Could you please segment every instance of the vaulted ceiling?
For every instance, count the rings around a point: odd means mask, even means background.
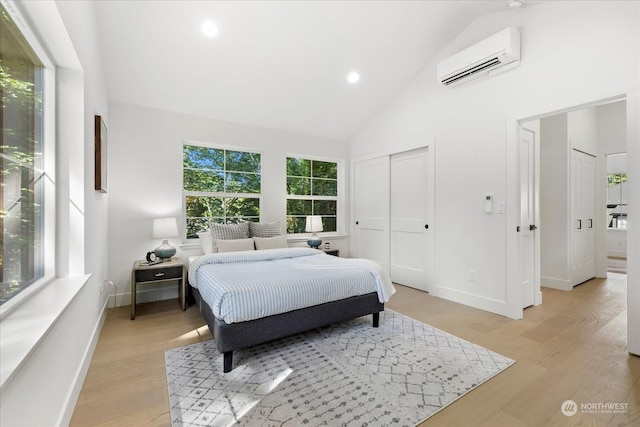
[[[347,141],[407,84],[478,15],[508,10],[507,0],[479,1],[190,1],[164,0],[107,1],[96,1],[98,27],[109,100],[246,124],[289,131]],[[214,22],[219,32],[212,39],[202,35],[201,26],[206,19]],[[360,80],[354,84],[347,83],[347,75],[353,71],[359,72]]]

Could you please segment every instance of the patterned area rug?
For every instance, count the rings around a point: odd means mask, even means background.
[[[368,316],[235,352],[233,371],[222,374],[222,357],[212,340],[166,351],[165,356],[172,426],[256,426],[343,425],[347,426],[384,425],[414,426],[513,364],[513,360],[387,309],[380,317],[380,328],[373,328]]]
[[[627,270],[627,262],[626,258],[615,258],[611,257],[607,259],[607,271],[626,274]]]

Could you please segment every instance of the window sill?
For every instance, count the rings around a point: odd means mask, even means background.
[[[90,278],[90,275],[76,277],[58,278],[54,280],[4,316],[0,323],[0,359],[2,363],[0,369],[0,390],[27,359],[56,323]]]

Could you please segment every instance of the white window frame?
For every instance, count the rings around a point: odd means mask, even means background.
[[[285,158],[299,158],[306,160],[337,163],[337,197],[329,196],[297,195],[290,195],[285,192],[286,199],[285,204],[285,220],[288,216],[286,206],[288,199],[319,200],[336,200],[337,204],[336,213],[336,232],[324,232],[316,233],[320,236],[327,237],[345,236],[346,223],[345,188],[346,188],[345,177],[345,160],[332,158],[316,156],[306,154],[290,153]],[[309,237],[312,233],[287,233],[288,238],[295,239],[301,239]],[[286,169],[286,159],[285,160],[285,181],[288,176]]]
[[[41,253],[43,275],[0,307],[0,320],[56,278],[56,214],[56,182],[55,175],[56,129],[55,125],[56,115],[55,67],[33,31],[27,23],[15,2],[8,0],[0,0],[2,5],[29,44],[43,65],[42,75],[43,95],[43,115],[42,130],[43,166],[41,179],[43,183],[43,209],[41,241],[42,239]]]
[[[197,242],[199,238],[187,238],[187,220],[186,197],[189,196],[215,197],[237,197],[258,199],[260,207],[259,217],[262,218],[263,204],[263,200],[262,196],[263,190],[262,186],[264,181],[262,168],[263,164],[264,155],[261,150],[251,149],[236,146],[188,140],[184,140],[182,144],[180,163],[181,172],[182,204],[182,211],[184,220],[181,226],[185,237],[185,242],[190,243]],[[221,150],[244,152],[258,154],[261,156],[260,189],[260,193],[236,193],[214,192],[206,192],[188,191],[184,190],[184,169],[182,156],[184,152],[184,145],[189,145],[202,147]]]

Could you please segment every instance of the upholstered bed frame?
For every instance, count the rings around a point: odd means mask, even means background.
[[[227,373],[232,370],[233,358],[233,351],[252,346],[331,324],[370,314],[373,314],[373,327],[378,327],[379,321],[379,313],[384,310],[384,303],[380,303],[376,292],[360,296],[356,296],[348,298],[249,321],[229,324],[215,317],[209,305],[202,299],[198,289],[190,286],[194,299],[206,322],[219,350],[223,355],[223,372]]]

